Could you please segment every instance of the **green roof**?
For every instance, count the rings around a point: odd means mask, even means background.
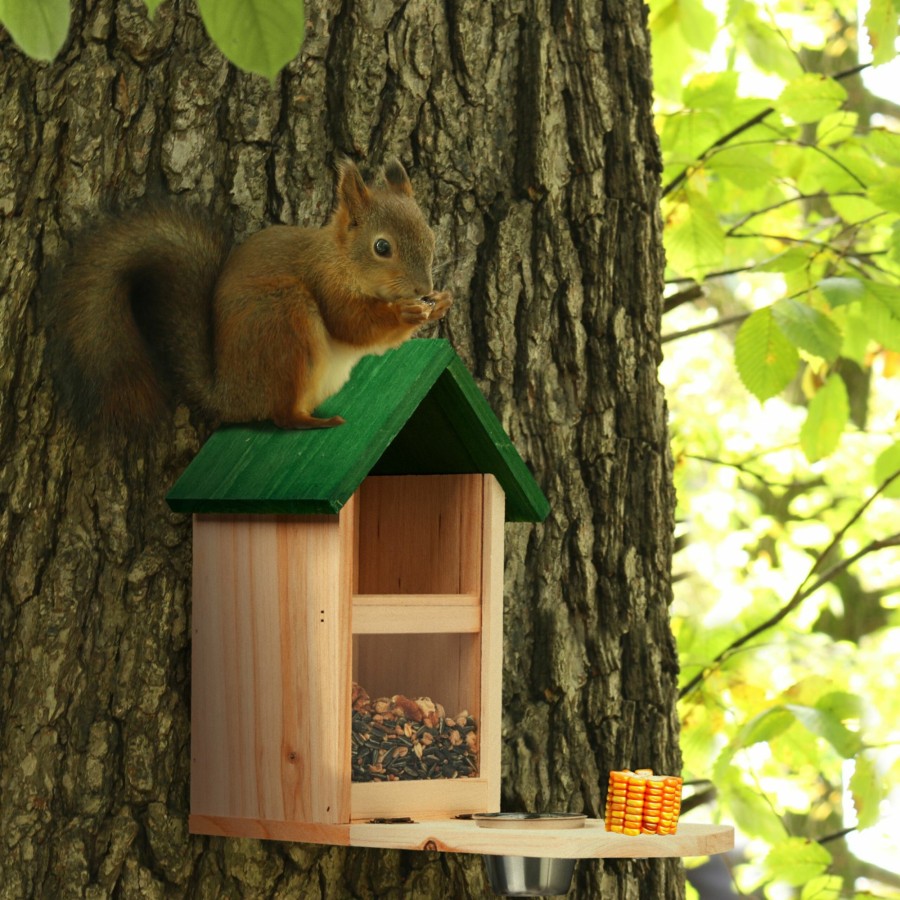
[[[190,513],[251,513],[336,514],[369,474],[434,474],[493,473],[506,494],[507,521],[542,521],[549,512],[548,502],[470,374],[446,340],[412,340],[383,355],[363,357],[342,389],[315,411],[320,416],[342,415],[347,423],[332,429],[290,431],[266,423],[223,427],[212,435],[166,497],[173,511]]]

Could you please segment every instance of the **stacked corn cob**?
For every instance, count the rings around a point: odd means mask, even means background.
[[[668,835],[676,833],[681,801],[682,779],[674,776],[654,776],[651,769],[611,771],[607,797],[605,823],[605,830],[629,835],[648,834]]]

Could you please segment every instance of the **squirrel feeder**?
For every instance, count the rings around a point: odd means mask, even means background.
[[[464,366],[446,341],[424,339],[359,362],[347,385],[318,412],[347,419],[340,429],[293,432],[264,427],[223,429],[213,435],[167,496],[173,510],[194,513],[191,831],[197,833],[403,849],[429,849],[530,857],[675,856],[723,852],[734,843],[731,828],[683,825],[676,836],[642,835],[636,839],[605,831],[603,821],[588,820],[582,828],[526,832],[482,827],[456,817],[499,812],[504,521],[543,521],[550,509],[546,499]],[[477,771],[470,777],[361,783],[351,778],[351,715],[354,682],[376,696],[432,697],[452,715],[464,708],[477,724]]]

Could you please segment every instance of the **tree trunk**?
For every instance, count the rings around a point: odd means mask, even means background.
[[[302,53],[273,84],[230,68],[207,39],[192,4],[164,3],[151,24],[138,1],[90,0],[76,11],[69,42],[55,64],[30,63],[0,34],[0,287],[0,567],[3,715],[0,724],[0,893],[1,897],[481,897],[489,894],[480,859],[465,856],[364,851],[188,835],[190,522],[166,508],[164,494],[207,437],[183,407],[148,447],[117,436],[98,443],[78,434],[58,405],[44,353],[52,268],[97,209],[175,193],[232,215],[238,238],[274,221],[321,224],[332,202],[331,162],[343,152],[372,168],[394,154],[404,161],[438,237],[436,283],[457,298],[443,327],[552,501],[546,524],[507,527],[504,717],[504,809],[583,810],[599,815],[609,768],[638,765],[679,772],[675,653],[668,620],[673,503],[662,391],[657,381],[662,255],[657,207],[659,158],[652,126],[649,40],[642,1],[452,0],[308,2],[308,33]],[[672,860],[579,863],[571,897],[672,899],[682,892],[681,866]]]

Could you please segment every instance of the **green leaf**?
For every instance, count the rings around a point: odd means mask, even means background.
[[[772,163],[769,148],[756,146],[736,146],[722,149],[711,155],[705,164],[707,168],[720,174],[734,184],[745,189],[751,189],[767,185],[773,181],[779,173]]]
[[[783,823],[763,796],[735,780],[723,783],[717,780],[716,784],[722,804],[742,833],[750,837],[759,837],[772,844],[777,845],[787,838]]]
[[[765,72],[774,73],[787,80],[797,76],[802,70],[795,53],[787,46],[781,33],[760,21],[757,15],[757,6],[753,3],[730,3],[729,8],[729,16],[733,19],[736,36],[743,44],[755,65]]]
[[[841,353],[842,357],[854,361],[863,369],[868,366],[867,359],[871,340],[870,327],[863,313],[861,303],[855,303],[834,308],[833,316],[840,324],[843,336],[843,340]]]
[[[864,140],[866,144],[884,163],[895,166],[900,166],[900,133],[889,131],[882,128],[873,129],[863,137],[858,137],[857,140]]]
[[[717,35],[718,25],[715,15],[706,9],[702,0],[679,0],[678,4],[680,29],[685,40],[691,47],[701,51],[709,51]]]
[[[873,281],[864,278],[862,282],[868,296],[876,300],[881,304],[895,316],[900,316],[900,285]]]
[[[829,203],[840,218],[846,223],[851,224],[868,222],[876,217],[884,215],[884,209],[876,204],[866,195],[861,193],[857,196],[842,196],[834,195],[829,198]],[[845,228],[844,234],[850,230]]]
[[[844,696],[837,692],[828,696],[832,700],[818,703],[815,707],[798,704],[790,704],[775,706],[755,716],[742,727],[732,743],[734,751],[762,742],[769,743],[789,729],[795,722],[799,722],[806,730],[828,742],[844,758],[851,758],[861,750],[862,744],[860,736],[843,725],[841,719],[851,717],[843,715],[850,708],[849,703],[853,701],[852,711],[858,714],[858,701],[849,695]]]
[[[862,320],[866,327],[870,338],[885,348],[900,353],[900,319],[888,313],[884,306],[870,298],[866,298],[863,305],[863,313]]]
[[[846,144],[834,148],[816,149],[809,147],[801,148],[803,155],[803,167],[797,178],[797,187],[804,193],[815,194],[823,191],[832,193],[845,192],[863,192],[867,184],[862,180],[863,172],[857,170],[873,165],[872,158],[864,154],[864,160],[845,152]]]
[[[668,116],[664,121],[660,136],[660,144],[667,161],[673,159],[681,164],[694,163],[700,155],[721,136],[722,130],[719,116],[710,110],[697,109],[682,112]]]
[[[817,122],[829,114],[839,109],[845,101],[847,96],[846,91],[840,83],[826,76],[805,74],[792,80],[784,89],[774,104],[777,110],[798,124]]]
[[[842,722],[847,719],[859,719],[863,712],[863,705],[862,700],[858,695],[843,691],[831,691],[818,698],[815,703],[815,708],[825,712]]]
[[[686,107],[694,109],[711,109],[718,112],[723,105],[735,100],[738,82],[738,76],[736,72],[713,72],[695,75],[684,88],[683,95],[683,102]]]
[[[876,460],[874,467],[874,481],[876,485],[880,485],[893,475],[900,472],[900,441],[889,447],[880,454]],[[893,499],[900,499],[900,477],[898,477],[885,488],[882,496]]]
[[[864,144],[858,140],[845,142],[818,154],[823,159],[827,156],[833,157],[836,162],[847,170],[856,180],[856,191],[864,190],[867,185],[882,181],[885,176],[883,163],[878,159],[874,158]]]
[[[735,360],[739,376],[749,391],[761,401],[776,395],[787,386],[796,374],[799,357],[796,347],[788,340],[775,323],[771,307],[767,307],[753,313],[742,325],[738,332],[735,343]]]
[[[773,272],[784,273],[795,272],[808,266],[810,262],[810,251],[799,246],[793,246],[755,267],[756,272]]]
[[[854,318],[854,328],[863,328],[870,338],[888,349],[900,351],[900,286],[863,279],[841,277],[826,279],[820,283],[819,288],[833,309],[861,300],[861,315]],[[847,324],[845,320],[845,354],[848,337]]]
[[[816,131],[816,141],[819,146],[828,146],[849,139],[854,135],[858,122],[858,113],[845,110],[840,110],[824,116],[817,126]]]
[[[794,704],[785,706],[807,730],[828,742],[843,758],[850,759],[862,750],[862,740],[858,733],[851,731],[841,722],[839,718],[827,709]],[[840,380],[837,375],[831,378]]]
[[[16,44],[29,56],[35,59],[49,61],[54,59],[66,40],[70,21],[70,11],[69,0],[0,0],[0,22],[6,27]]]
[[[773,847],[765,859],[765,868],[772,879],[795,886],[800,886],[823,874],[832,861],[831,854],[821,844],[801,838],[790,837]]]
[[[873,61],[876,66],[891,61],[895,55],[895,40],[897,36],[898,26],[897,10],[892,0],[871,0],[865,19],[865,27],[871,48],[873,52]]]
[[[742,727],[734,740],[734,750],[751,746],[756,743],[763,742],[767,743],[790,728],[795,721],[795,716],[781,705],[766,710],[755,716]]]
[[[862,299],[866,294],[866,289],[862,279],[847,277],[833,277],[822,280],[817,286],[833,309]]]
[[[872,338],[888,349],[900,351],[900,287],[866,280],[863,283],[865,290],[862,307],[866,322],[869,327]]]
[[[682,92],[682,80],[684,73],[684,60],[691,56],[691,47],[687,44],[679,26],[680,11],[677,0],[652,1],[649,21],[652,37],[654,92],[657,98],[665,98],[676,102],[680,100]]]
[[[888,254],[890,260],[900,266],[900,222],[895,221],[892,226],[891,231]]]
[[[677,272],[700,279],[720,264],[724,256],[725,238],[716,211],[706,198],[694,191],[685,191],[682,202],[677,204],[668,216],[668,226],[664,233],[667,261]]]
[[[274,79],[280,70],[299,53],[305,34],[305,12],[302,0],[198,0],[201,17],[210,36],[228,59],[241,69]]]
[[[830,362],[837,358],[841,350],[842,336],[839,328],[828,316],[805,303],[792,299],[783,299],[773,305],[772,310],[774,319],[779,328],[796,346]]]
[[[804,886],[800,896],[801,900],[839,900],[843,884],[843,880],[840,876],[825,874],[812,879]]]
[[[876,762],[870,754],[860,754],[855,761],[854,772],[850,779],[849,787],[857,817],[858,827],[862,829],[875,825],[880,820],[880,806],[884,796],[883,782],[877,770]]]
[[[161,4],[165,0],[143,0],[148,10],[148,15],[152,20],[155,15],[156,11]]]
[[[869,200],[881,209],[891,213],[900,214],[900,183],[898,179],[900,172],[896,171],[887,176],[883,182],[871,186],[867,193]]]
[[[845,384],[841,377],[833,374],[828,378],[823,386],[812,399],[809,405],[806,418],[800,432],[800,440],[801,448],[809,462],[814,462],[830,455],[836,448],[849,420],[849,401]]]

